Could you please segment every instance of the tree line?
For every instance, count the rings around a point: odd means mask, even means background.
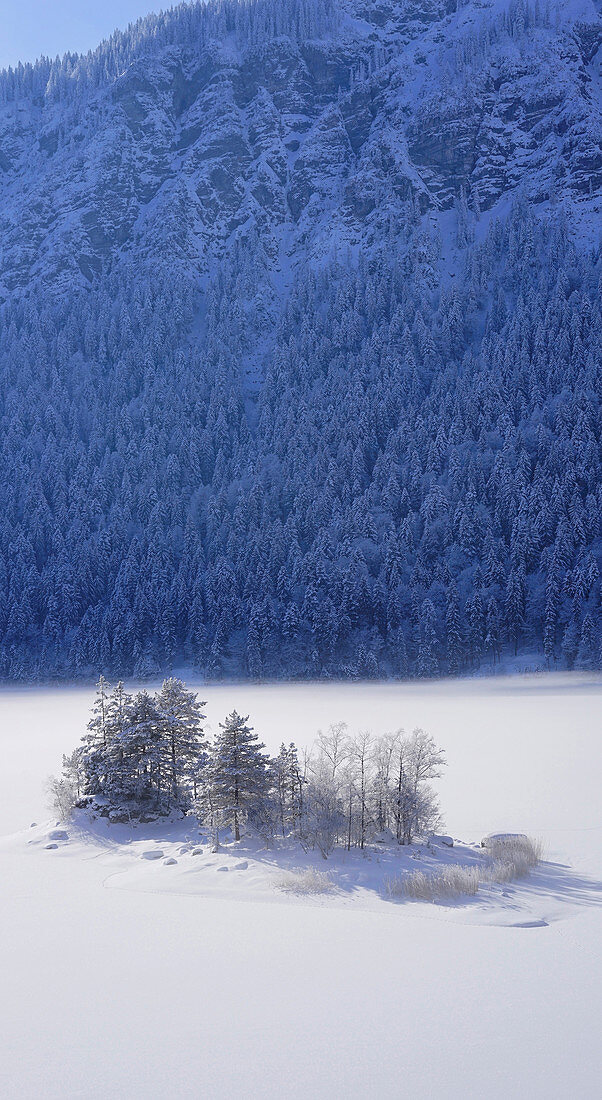
[[[279,753],[271,758],[245,716],[231,712],[211,740],[205,735],[203,704],[180,680],[168,678],[157,692],[128,693],[121,682],[112,688],[101,676],[87,729],[78,748],[63,758],[63,775],[51,783],[52,796],[58,811],[67,816],[75,806],[103,814],[113,823],[137,820],[147,821],[175,813],[194,813],[203,828],[211,831],[216,848],[225,830],[237,842],[249,828],[270,844],[277,838],[319,850],[325,859],[337,844],[362,849],[376,837],[387,834],[403,845],[440,826],[440,808],[431,782],[441,774],[445,756],[428,734],[418,728],[409,735],[400,730],[377,738],[367,731],[352,736],[342,722],[319,734],[312,749],[301,754],[294,743],[282,744]]]
[[[190,0],[164,11],[147,15],[133,22],[125,30],[117,30],[95,49],[83,54],[68,52],[53,59],[43,56],[33,63],[21,63],[0,71],[0,105],[30,98],[39,107],[50,113],[57,102],[64,108],[74,107],[83,96],[118,78],[130,66],[141,59],[154,56],[167,47],[179,44],[183,38],[195,44],[196,49],[206,48],[228,37],[234,39],[239,49],[260,45],[284,35],[295,41],[323,35],[336,26],[341,16],[332,0],[278,0],[277,5],[271,0]]]

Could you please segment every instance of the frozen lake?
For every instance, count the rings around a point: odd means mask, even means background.
[[[568,866],[565,896],[529,898],[544,927],[519,928],[479,922],[478,909],[413,904],[349,910],[295,901],[289,905],[105,888],[109,855],[83,859],[27,847],[27,826],[45,819],[43,783],[82,736],[94,688],[6,691],[0,694],[0,737],[3,765],[0,777],[1,968],[3,977],[0,1083],[4,1095],[26,1097],[231,1097],[333,1096],[368,1097],[565,1097],[597,1094],[600,1079],[602,811],[602,677],[566,676],[401,685],[341,685],[215,686],[199,689],[212,728],[234,707],[246,714],[271,751],[293,739],[300,748],[312,742],[318,729],[343,719],[354,729],[426,728],[446,751],[449,764],[439,789],[448,831],[468,841],[495,830],[526,831],[545,840],[548,860]]]

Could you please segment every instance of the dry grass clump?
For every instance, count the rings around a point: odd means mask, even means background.
[[[465,895],[473,896],[477,893],[479,884],[479,870],[477,866],[465,867],[458,864],[452,864],[435,873],[419,871],[390,878],[386,881],[386,890],[390,897],[405,897],[427,901],[434,901],[440,898],[453,898]]]
[[[539,863],[543,854],[543,846],[540,840],[527,837],[513,837],[494,839],[488,842],[486,850],[490,863],[482,871],[481,878],[482,882],[507,883],[515,879],[525,877],[533,867]]]
[[[289,893],[304,895],[316,895],[333,893],[336,887],[329,873],[316,870],[312,868],[290,870],[279,877],[275,884],[277,888]]]
[[[470,866],[452,864],[434,872],[416,871],[391,877],[385,881],[386,893],[393,898],[409,898],[426,901],[476,895],[480,884],[504,884],[525,876],[540,862],[543,854],[543,846],[540,840],[518,836],[491,840],[486,844],[486,862]]]

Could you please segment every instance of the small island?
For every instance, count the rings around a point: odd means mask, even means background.
[[[282,744],[276,757],[268,755],[248,719],[233,709],[211,741],[204,732],[203,702],[180,680],[169,677],[153,695],[147,690],[129,693],[120,681],[113,689],[101,676],[90,720],[80,745],[63,760],[63,775],[48,782],[53,807],[62,821],[76,821],[79,834],[106,835],[120,826],[119,840],[139,846],[141,859],[174,867],[183,856],[204,857],[204,866],[221,871],[248,870],[250,859],[269,866],[268,884],[289,894],[328,894],[365,888],[390,899],[411,898],[427,901],[468,897],[526,875],[541,859],[541,845],[523,834],[495,835],[466,846],[444,833],[439,801],[433,786],[447,761],[431,736],[419,727],[409,734],[400,729],[376,738],[369,730],[353,734],[340,722],[319,733],[313,748],[300,754],[294,743]],[[47,835],[51,851],[70,837],[59,827]],[[229,858],[218,867],[214,857],[221,853]],[[154,839],[153,847],[144,847],[144,836]]]

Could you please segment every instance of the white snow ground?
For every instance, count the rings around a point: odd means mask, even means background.
[[[49,824],[42,782],[77,741],[86,721],[93,690],[6,691],[0,694],[0,884],[0,1095],[8,1097],[346,1097],[527,1098],[594,1097],[600,1090],[602,875],[601,751],[602,677],[549,676],[421,685],[212,686],[201,691],[213,727],[233,706],[247,714],[272,751],[285,739],[308,745],[318,728],[340,719],[375,732],[422,724],[446,750],[449,764],[440,788],[449,833],[472,842],[491,831],[524,831],[544,839],[548,861],[527,881],[455,906],[384,902],[373,888],[381,871],[374,861],[336,859],[335,872],[355,887],[332,896],[298,899],[274,889],[272,859],[250,851],[180,855],[181,836],[147,835],[125,844],[126,829],[84,840],[71,828],[69,840],[47,851]],[[138,858],[157,847],[177,865]]]

